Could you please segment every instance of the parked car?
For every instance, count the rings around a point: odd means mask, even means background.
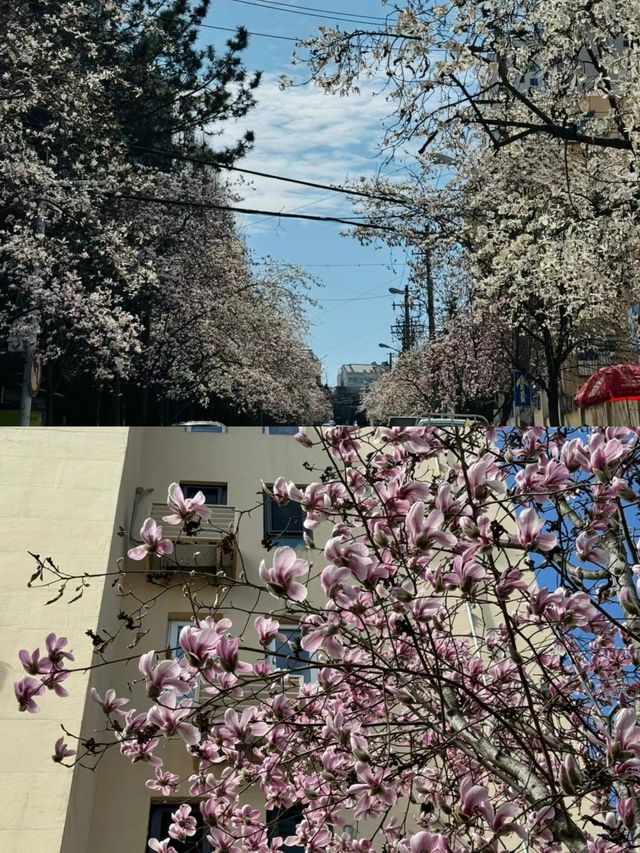
[[[435,414],[421,417],[399,416],[394,416],[389,419],[388,426],[391,427],[428,426],[441,427],[464,426],[470,422],[484,425],[488,425],[488,421],[484,416],[473,414]]]

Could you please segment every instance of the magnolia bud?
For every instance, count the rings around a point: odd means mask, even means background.
[[[380,548],[386,548],[390,545],[389,539],[385,533],[379,529],[374,532],[372,539],[375,545]]]
[[[623,588],[620,592],[618,596],[619,601],[624,611],[632,615],[640,615],[640,604],[638,603],[637,596],[632,594],[629,588]]]
[[[408,691],[403,689],[401,689],[396,692],[396,697],[399,702],[403,704],[410,705],[415,703],[416,701],[415,697]]]
[[[306,447],[313,447],[313,442],[304,432],[300,431],[301,432],[296,433],[294,437],[296,441],[297,441],[301,444]]]
[[[350,738],[350,743],[352,751],[358,761],[366,762],[370,762],[370,755],[367,749],[367,746],[365,738],[359,735],[352,734]]]
[[[571,795],[575,794],[578,786],[582,780],[582,776],[578,768],[575,760],[573,756],[569,755],[564,760],[560,768],[560,774],[559,779],[561,788],[566,794]]]
[[[635,823],[635,798],[630,798],[618,800],[617,805],[617,811],[626,829],[632,829]]]

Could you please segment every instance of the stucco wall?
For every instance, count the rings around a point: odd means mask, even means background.
[[[93,581],[81,600],[69,606],[65,602],[71,594],[45,608],[44,603],[56,593],[58,584],[46,590],[26,588],[35,565],[27,550],[51,557],[67,572],[104,571],[114,542],[114,521],[128,439],[128,429],[2,429],[3,448],[0,462],[4,531],[0,563],[0,740],[3,770],[0,776],[0,793],[4,815],[0,825],[0,849],[4,853],[22,853],[26,850],[60,851],[74,773],[51,762],[54,742],[62,734],[60,723],[73,732],[80,732],[88,677],[76,672],[67,682],[70,696],[63,700],[48,692],[39,703],[42,709],[39,715],[18,712],[12,684],[25,675],[17,657],[20,648],[44,650],[44,639],[49,631],[70,637],[77,667],[91,662],[92,646],[84,631],[96,624],[105,581]],[[87,822],[87,811],[90,807],[92,779],[87,778],[76,808],[75,823]],[[79,853],[84,847],[68,846],[63,853]]]

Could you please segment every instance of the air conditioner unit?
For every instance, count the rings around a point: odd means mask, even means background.
[[[283,679],[285,691],[297,694],[304,683],[305,683],[303,675],[292,673],[287,673]]]

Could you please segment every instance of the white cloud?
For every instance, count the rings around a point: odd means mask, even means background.
[[[216,145],[237,138],[238,133],[250,129],[254,131],[256,138],[254,150],[237,165],[244,167],[303,180],[340,185],[360,175],[373,175],[376,165],[377,146],[383,133],[382,121],[388,115],[390,106],[381,95],[376,95],[374,83],[362,85],[360,94],[347,97],[326,94],[317,86],[310,84],[281,91],[276,75],[266,75],[257,92],[257,106],[242,120],[227,125],[224,135],[216,140]],[[301,206],[310,213],[348,215],[352,213],[352,203],[348,198],[322,190],[251,176],[249,185],[241,186],[239,190],[244,199],[244,205],[260,209],[292,212]]]

